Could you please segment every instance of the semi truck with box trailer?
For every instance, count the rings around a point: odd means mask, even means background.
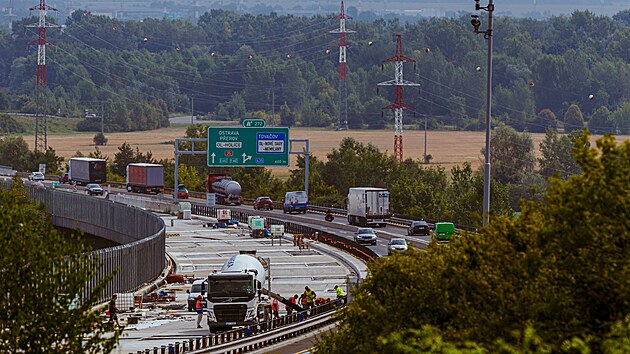
[[[69,159],[68,164],[68,179],[70,183],[74,183],[78,185],[86,185],[90,183],[106,183],[106,160],[102,159],[79,157],[74,157]]]
[[[268,261],[251,254],[242,252],[231,257],[224,264],[219,272],[209,274],[207,285],[207,322],[211,333],[230,329],[234,327],[254,325],[264,317],[264,306],[270,303],[269,297],[274,298],[286,305],[299,311],[303,309],[299,306],[265,288],[265,281],[270,282]]]
[[[373,225],[386,226],[385,219],[391,218],[390,209],[390,202],[388,190],[381,188],[365,187],[349,188],[347,211],[348,220],[349,224],[363,227]]]
[[[160,193],[164,191],[164,166],[159,164],[139,163],[132,163],[127,165],[126,170],[126,188],[128,192],[145,193]]]

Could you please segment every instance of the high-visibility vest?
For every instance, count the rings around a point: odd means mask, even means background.
[[[202,303],[200,299],[199,298],[196,302],[196,308],[197,310],[202,309]]]
[[[272,305],[271,306],[273,311],[274,311],[278,310],[279,306],[278,300],[274,298],[272,302]]]
[[[312,290],[309,290],[305,291],[306,302],[309,303],[313,303],[314,301],[314,292]]]
[[[343,290],[342,291],[341,287],[337,287],[336,291],[336,295],[339,297],[341,297],[345,296],[345,294]]]

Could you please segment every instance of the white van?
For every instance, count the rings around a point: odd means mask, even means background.
[[[196,303],[198,297],[200,294],[203,298],[202,306],[206,308],[207,287],[208,289],[207,283],[207,279],[200,279],[202,280],[197,280],[193,282],[191,289],[187,290],[188,295],[187,302],[188,311],[195,311]]]
[[[283,213],[291,213],[295,211],[299,212],[306,213],[308,208],[308,197],[305,191],[292,191],[286,193],[283,204]]]

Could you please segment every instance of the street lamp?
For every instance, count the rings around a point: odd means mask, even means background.
[[[492,83],[492,23],[494,7],[493,0],[489,0],[486,7],[480,6],[480,0],[475,0],[475,10],[484,10],[488,12],[488,27],[485,31],[480,31],[481,22],[478,15],[472,15],[471,23],[475,33],[483,34],[488,43],[487,74],[486,110],[486,127],[484,177],[483,214],[483,226],[487,225],[489,221],[490,203],[490,141],[491,119],[491,105]]]

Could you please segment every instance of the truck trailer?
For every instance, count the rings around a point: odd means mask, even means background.
[[[164,168],[161,164],[138,163],[127,164],[126,171],[126,187],[128,192],[145,193],[160,193],[164,191]]]
[[[234,327],[254,325],[264,318],[264,306],[270,303],[269,297],[275,298],[284,304],[290,306],[298,311],[302,311],[301,307],[274,293],[265,288],[265,280],[269,281],[268,266],[264,260],[252,254],[240,253],[229,258],[218,273],[209,273],[207,287],[207,322],[211,333],[230,329]],[[266,294],[269,298],[261,296]]]
[[[347,210],[348,221],[350,225],[363,226],[373,225],[386,226],[385,219],[391,218],[390,209],[389,193],[386,189],[380,188],[364,187],[349,189]]]
[[[232,180],[232,178],[222,173],[209,173],[206,182],[206,188],[208,193],[215,193],[217,201],[220,204],[229,205],[227,204],[240,205],[241,203],[241,185],[236,181]]]
[[[102,159],[79,157],[74,157],[69,159],[68,164],[69,169],[68,172],[68,179],[70,183],[75,183],[78,185],[86,185],[90,183],[106,183],[106,160]]]

